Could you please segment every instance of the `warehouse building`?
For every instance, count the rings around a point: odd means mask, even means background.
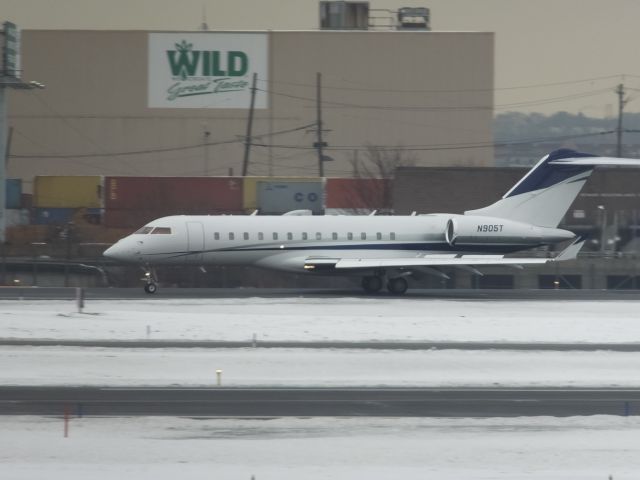
[[[257,76],[248,175],[317,177],[319,172],[318,151],[318,92],[320,96],[324,177],[348,177],[368,158],[366,146],[405,149],[403,161],[420,166],[492,166],[493,33],[408,31],[350,31],[188,32],[23,30],[22,35],[23,79],[36,79],[47,86],[43,91],[10,91],[8,112],[13,130],[7,177],[23,179],[23,193],[32,193],[35,175],[163,176],[238,176],[242,174],[254,72]]]

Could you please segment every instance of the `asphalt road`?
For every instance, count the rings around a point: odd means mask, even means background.
[[[251,297],[274,298],[296,297],[309,298],[337,298],[346,297],[422,299],[426,298],[472,300],[566,300],[640,300],[640,290],[544,290],[450,289],[412,289],[400,297],[383,292],[378,295],[365,295],[360,288],[346,289],[289,289],[267,288],[160,288],[155,295],[146,294],[142,287],[134,288],[85,288],[84,292],[86,300],[95,299],[186,299],[247,298]],[[0,299],[30,299],[51,300],[74,299],[76,295],[76,288],[52,287],[0,287]]]
[[[0,392],[0,414],[63,415],[66,409],[71,415],[129,416],[199,416],[216,417],[347,416],[422,417],[461,417],[568,416],[606,414],[611,415],[640,415],[640,389],[510,389],[358,388],[106,388],[84,387],[1,387]]]
[[[402,350],[442,350],[449,349],[475,351],[480,350],[544,351],[597,351],[640,352],[640,343],[560,343],[522,342],[420,342],[396,341],[255,341],[175,340],[113,340],[91,339],[30,339],[0,338],[0,346],[30,346],[39,347],[56,346],[79,347],[114,348],[262,348],[309,349],[337,349]]]

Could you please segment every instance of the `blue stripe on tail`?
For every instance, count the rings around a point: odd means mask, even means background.
[[[509,197],[525,193],[550,187],[582,173],[593,171],[594,166],[566,165],[549,165],[549,162],[560,159],[571,158],[577,158],[598,157],[596,155],[578,152],[570,149],[560,149],[552,152],[513,187],[503,198]]]

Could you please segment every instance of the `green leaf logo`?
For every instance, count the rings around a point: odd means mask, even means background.
[[[175,44],[176,48],[179,52],[183,52],[185,53],[191,51],[193,47],[193,43],[188,43],[183,38],[182,42],[178,43]]]

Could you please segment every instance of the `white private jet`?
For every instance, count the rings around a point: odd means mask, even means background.
[[[153,268],[159,265],[246,265],[313,275],[347,275],[362,277],[362,288],[369,293],[379,292],[384,286],[393,294],[402,294],[408,289],[408,278],[422,274],[445,276],[437,267],[458,267],[479,275],[478,266],[527,265],[574,259],[585,241],[572,232],[556,228],[596,166],[640,166],[640,160],[602,157],[561,148],[547,155],[498,201],[487,207],[458,214],[434,214],[407,216],[319,216],[292,214],[277,216],[170,216],[155,220],[119,241],[104,252],[105,256],[119,261],[137,263],[146,269],[146,293],[156,293],[157,283]],[[510,257],[505,255],[559,242],[572,241],[567,248],[554,258]]]

